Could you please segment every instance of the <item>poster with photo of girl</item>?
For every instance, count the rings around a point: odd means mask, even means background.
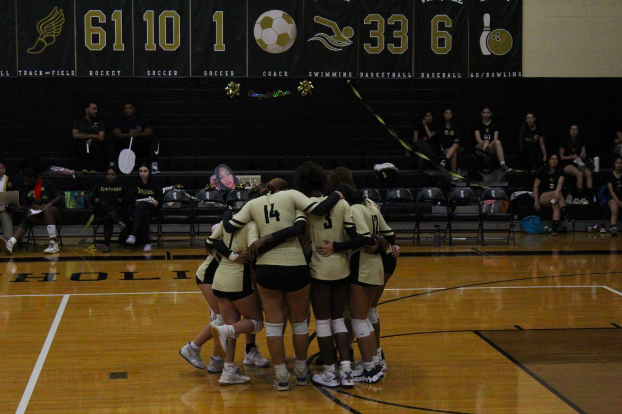
[[[221,190],[225,191],[229,191],[236,188],[239,182],[239,180],[229,166],[225,164],[221,164],[216,167],[215,171],[215,175],[218,182],[217,187]]]

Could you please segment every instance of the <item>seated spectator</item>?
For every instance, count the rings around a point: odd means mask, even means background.
[[[528,112],[524,121],[521,127],[519,136],[520,142],[520,147],[525,157],[525,161],[533,173],[534,172],[538,172],[545,164],[547,159],[547,155],[545,143],[545,133],[544,129],[537,119],[533,112]]]
[[[96,173],[98,169],[102,169],[109,157],[112,157],[112,153],[106,154],[112,149],[112,140],[106,139],[105,126],[105,122],[98,117],[98,107],[96,103],[89,102],[85,106],[85,116],[74,120],[72,128],[72,134],[74,145],[74,151],[78,159],[79,164],[77,170],[82,170],[83,173]]]
[[[433,161],[441,153],[440,146],[437,134],[437,129],[434,123],[433,115],[431,111],[425,112],[420,125],[415,129],[413,139],[414,149],[427,157]],[[422,169],[424,164],[424,160],[418,157],[418,169]]]
[[[553,214],[552,235],[557,236],[559,232],[560,217],[564,217],[567,222],[571,223],[573,220],[567,208],[566,201],[562,195],[562,190],[565,178],[562,170],[559,165],[559,156],[556,154],[552,154],[548,162],[548,168],[542,169],[534,182],[533,190],[535,202],[534,207],[537,212],[541,211],[542,207],[549,207],[553,209]]]
[[[559,153],[562,164],[563,171],[567,174],[576,178],[577,194],[573,201],[574,204],[588,204],[593,201],[594,197],[592,187],[593,184],[591,172],[587,166],[586,141],[583,137],[579,135],[579,129],[577,125],[572,125],[568,136],[560,148]],[[584,177],[587,188],[584,191]]]
[[[610,232],[612,236],[617,236],[618,233],[617,228],[617,224],[620,208],[622,208],[622,156],[618,156],[615,160],[614,169],[608,178],[607,183],[608,191],[611,198],[608,203],[611,212],[610,225]]]
[[[225,191],[229,191],[235,189],[239,182],[239,179],[235,175],[229,166],[225,164],[221,164],[215,168],[215,174],[218,181],[217,187],[221,190]]]
[[[330,191],[335,191],[336,187],[341,183],[345,183],[349,185],[353,188],[356,188],[353,177],[352,173],[347,168],[343,167],[336,167],[328,176],[328,185]]]
[[[209,180],[209,184],[215,187],[216,188],[218,188],[218,179],[217,179],[215,174],[211,175]]]
[[[136,155],[136,159],[147,159],[150,161],[151,173],[155,174],[159,173],[157,158],[159,154],[159,141],[150,123],[146,118],[137,116],[135,104],[127,102],[123,106],[124,117],[117,119],[113,131],[113,133],[116,138],[115,142],[116,152],[117,153],[124,149],[129,148],[130,138],[134,138],[132,145],[132,150]]]
[[[132,245],[136,244],[137,240],[144,244],[143,252],[151,252],[150,225],[151,217],[157,214],[162,198],[162,189],[154,181],[148,163],[144,163],[139,166],[138,173],[138,177],[129,192],[129,198],[131,203],[130,216],[134,221],[132,230],[126,242],[127,244]]]
[[[484,107],[481,113],[481,120],[478,124],[474,132],[476,143],[476,152],[480,155],[484,152],[484,156],[487,160],[491,155],[497,157],[500,163],[501,170],[506,173],[514,170],[506,165],[502,143],[499,139],[499,130],[496,125],[492,120],[492,112],[489,107]]]
[[[450,170],[456,174],[457,170],[458,156],[462,149],[460,133],[456,128],[453,122],[453,110],[449,108],[443,112],[443,121],[441,124],[440,133],[440,146],[445,158],[439,164],[445,169],[448,163],[450,164]]]
[[[32,167],[26,167],[22,170],[21,175],[24,187],[20,193],[21,205],[26,208],[26,216],[15,231],[14,236],[8,239],[4,238],[0,238],[0,247],[6,254],[11,255],[15,244],[22,239],[27,232],[36,225],[46,223],[49,238],[49,246],[43,252],[49,254],[57,253],[60,251],[58,242],[57,225],[61,219],[61,212],[60,207],[63,197],[59,192],[56,186],[52,181],[42,178],[41,174]]]
[[[117,167],[113,166],[106,171],[106,178],[100,183],[96,185],[92,192],[90,198],[95,206],[94,213],[97,218],[103,218],[104,236],[104,245],[103,252],[108,254],[111,250],[110,245],[114,225],[117,224],[122,232],[126,226],[122,220],[125,211],[125,207],[127,200],[127,193],[124,187],[118,181],[119,171]]]
[[[622,119],[618,124],[618,125],[616,129],[616,137],[614,141],[614,154],[617,156],[622,156]]]
[[[13,236],[13,224],[11,212],[7,210],[7,206],[2,205],[0,208],[0,225],[2,228],[3,234],[6,239],[11,239]],[[6,175],[6,164],[4,160],[0,159],[0,192],[10,191],[14,191],[14,186],[8,175]]]

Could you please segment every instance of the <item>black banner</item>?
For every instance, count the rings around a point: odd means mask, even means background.
[[[248,58],[249,76],[260,77],[291,77],[304,75],[303,56],[303,49],[305,41],[303,27],[303,2],[295,0],[249,0],[248,5],[249,9],[248,32]]]
[[[88,1],[76,1],[76,29],[76,45],[78,72],[78,76],[97,77],[108,77],[133,76],[132,0],[101,0],[96,2]]]
[[[446,79],[451,78],[462,78],[468,76],[468,11],[466,2],[450,2],[442,0],[428,0],[423,3],[418,3],[416,9],[416,24],[417,32],[415,52],[415,72],[417,77]]]
[[[186,77],[190,75],[190,37],[189,33],[190,23],[190,14],[189,0],[134,0],[134,76],[159,77]]]
[[[359,77],[364,79],[373,78],[395,79],[412,77],[413,59],[413,2],[409,0],[361,0],[361,20],[359,24]]]
[[[522,77],[522,0],[483,0],[470,2],[470,77],[481,78]]]
[[[2,45],[2,53],[0,53],[0,77],[16,76],[16,55],[15,12],[15,0],[0,0],[0,45]]]
[[[305,3],[305,34],[304,32],[306,69],[308,77],[331,78],[351,78],[356,76],[357,70],[357,37],[355,32],[358,22],[357,8],[355,2],[343,0],[318,0]]]
[[[247,32],[247,0],[221,0],[199,1],[194,0],[192,4],[192,76],[207,77],[237,77],[246,76]]]
[[[18,32],[18,59],[17,63],[19,76],[76,76],[75,68],[76,62],[74,44],[74,0],[17,0]]]

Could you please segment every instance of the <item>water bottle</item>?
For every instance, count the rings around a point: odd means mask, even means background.
[[[594,156],[594,172],[599,172],[600,170],[600,157],[596,156],[595,158]]]
[[[434,242],[434,247],[441,247],[441,239],[440,230],[438,225],[435,225]]]

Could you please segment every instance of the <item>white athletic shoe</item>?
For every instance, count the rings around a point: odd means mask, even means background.
[[[377,383],[383,377],[381,367],[377,366],[370,370],[360,369],[353,371],[353,382]]]
[[[4,238],[0,238],[0,249],[6,253],[8,255],[12,255],[13,249],[13,243],[11,243],[11,241]]]
[[[289,371],[286,375],[282,376],[276,375],[273,385],[276,390],[279,391],[287,391],[290,389],[289,386],[289,380],[290,376]]]
[[[52,254],[57,253],[60,251],[58,244],[58,242],[56,241],[51,240],[49,246],[44,251],[44,253],[48,254]]]
[[[296,369],[294,369],[294,373],[296,378],[296,385],[300,386],[304,386],[308,385],[308,369],[306,366],[303,371],[299,371]]]
[[[220,326],[212,326],[211,329],[216,349],[216,352],[220,357],[224,359],[226,353],[228,333],[228,325],[224,325]]]
[[[245,354],[245,358],[243,361],[243,365],[254,365],[257,367],[268,367],[270,363],[267,359],[262,356],[257,347],[253,347],[250,352]]]
[[[245,376],[241,374],[239,368],[235,367],[234,371],[223,370],[221,376],[219,380],[219,384],[224,385],[242,384],[250,382],[250,377]]]
[[[223,372],[224,368],[224,360],[218,357],[214,357],[212,356],[208,365],[207,370],[210,373],[219,373]]]
[[[382,372],[387,372],[387,365],[384,352],[381,348],[378,353],[379,361],[380,359],[380,364],[382,368]]]
[[[206,365],[202,360],[200,354],[200,349],[196,350],[191,346],[189,342],[179,350],[179,354],[188,362],[193,366],[198,369],[206,369]]]
[[[352,370],[348,371],[343,371],[343,370],[338,374],[340,375],[341,385],[342,387],[349,388],[354,387],[353,372]]]
[[[328,387],[335,387],[339,386],[341,382],[339,377],[336,372],[330,372],[325,370],[320,374],[313,375],[312,380],[313,383],[321,385]]]
[[[573,204],[576,205],[580,205],[582,204],[581,199],[577,198],[576,197],[573,201]]]
[[[145,244],[143,250],[143,252],[147,252],[147,253],[152,251],[152,249],[151,244]]]

